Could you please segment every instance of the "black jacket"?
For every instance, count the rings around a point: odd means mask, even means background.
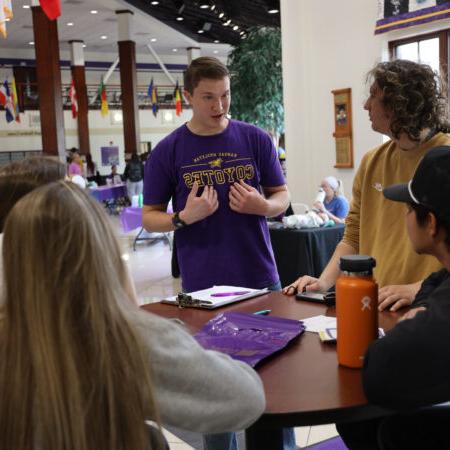
[[[381,406],[398,410],[403,410],[450,401],[450,273],[439,273],[438,279],[441,283],[435,284],[436,278],[423,282],[428,293],[426,299],[422,296],[419,304],[413,306],[426,306],[427,310],[419,313],[412,319],[402,321],[383,338],[376,341],[370,346],[366,355],[363,371],[363,383],[366,396],[370,402]],[[434,288],[429,287],[434,283]]]

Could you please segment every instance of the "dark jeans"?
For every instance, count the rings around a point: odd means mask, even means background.
[[[450,406],[436,406],[409,413],[397,414],[392,416],[360,422],[336,424],[337,429],[349,450],[439,450],[450,449],[450,433],[448,428],[450,424]]]

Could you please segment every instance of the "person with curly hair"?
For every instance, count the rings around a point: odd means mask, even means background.
[[[351,206],[347,217],[344,237],[337,247],[330,261],[318,279],[308,276],[301,277],[284,289],[284,293],[292,295],[298,291],[309,290],[326,291],[332,287],[340,273],[338,262],[341,256],[352,254],[367,254],[375,257],[378,263],[375,273],[379,286],[379,309],[395,311],[404,306],[410,305],[419,289],[424,278],[441,267],[439,262],[430,256],[415,254],[408,240],[407,234],[400,219],[404,214],[400,205],[385,201],[382,193],[383,187],[404,182],[410,179],[423,156],[434,147],[450,144],[450,137],[446,134],[450,129],[446,114],[446,103],[443,89],[438,77],[429,66],[405,60],[378,63],[367,75],[367,81],[370,85],[370,94],[363,108],[368,111],[373,130],[389,136],[390,140],[365,154],[354,179]]]

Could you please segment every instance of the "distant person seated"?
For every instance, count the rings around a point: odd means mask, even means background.
[[[313,209],[318,211],[321,218],[326,221],[328,220],[332,220],[337,224],[343,224],[348,213],[349,209],[349,203],[343,194],[343,186],[341,181],[332,176],[327,176],[322,182],[320,186],[324,193],[323,200],[317,198],[313,205]]]
[[[122,184],[122,180],[121,175],[117,173],[117,167],[116,165],[112,165],[111,167],[111,171],[110,175],[107,176],[106,181],[108,185],[113,185]]]

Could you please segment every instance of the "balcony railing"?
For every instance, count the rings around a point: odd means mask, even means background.
[[[39,109],[39,99],[37,83],[17,83],[17,92],[20,104],[24,110],[34,110]],[[157,102],[159,109],[175,109],[175,104],[174,87],[167,85],[156,85],[157,97]],[[106,87],[108,105],[110,109],[122,109],[121,96],[121,89],[120,85],[112,85],[108,84]],[[101,105],[101,98],[98,92],[99,85],[87,84],[87,92],[89,109],[100,109]],[[137,87],[137,96],[139,109],[152,109],[151,99],[148,94],[148,86],[141,85]],[[63,105],[64,109],[70,109],[71,105],[69,92],[71,86],[63,83],[62,90]],[[182,101],[183,109],[191,108],[182,97]],[[183,91],[182,85],[179,92]]]

